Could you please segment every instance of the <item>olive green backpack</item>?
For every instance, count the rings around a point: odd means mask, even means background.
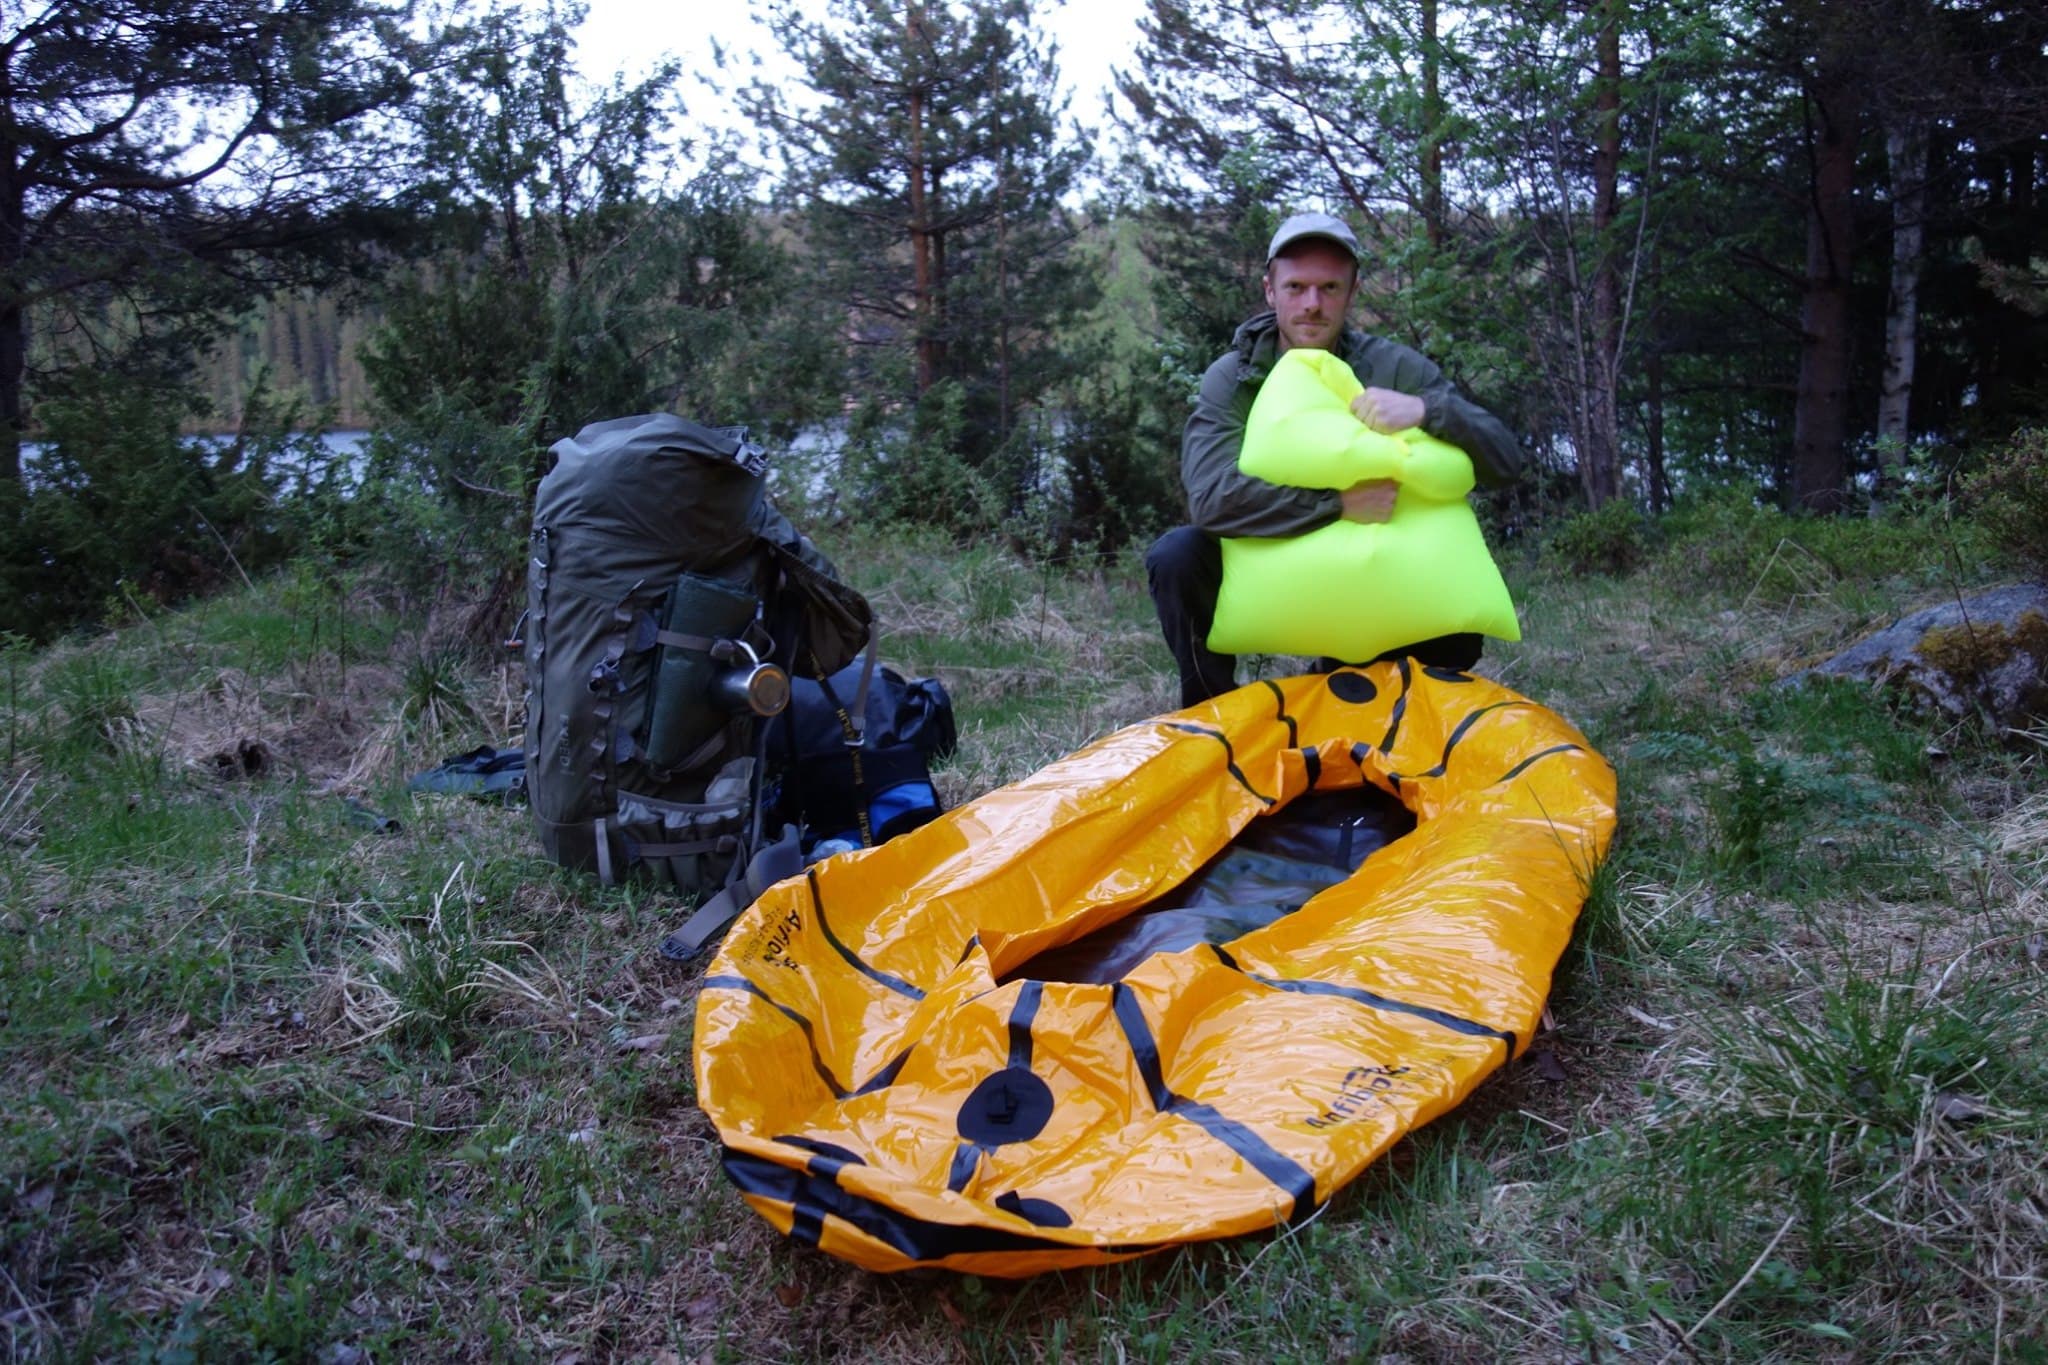
[[[741,427],[713,428],[665,413],[598,422],[553,446],[554,465],[538,488],[531,536],[525,628],[527,790],[540,842],[548,857],[615,883],[631,875],[652,876],[686,894],[709,896],[742,879],[750,860],[774,839],[759,828],[762,791],[761,708],[772,710],[789,675],[839,669],[862,653],[872,624],[867,604],[765,498],[766,455]]]

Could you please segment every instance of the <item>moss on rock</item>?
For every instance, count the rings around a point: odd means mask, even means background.
[[[1877,632],[1812,670],[1821,675],[1863,677],[1952,717],[1980,714],[2005,733],[2026,732],[2048,715],[2048,586],[2021,584],[1982,593],[1964,601],[1950,601],[1912,614],[1885,630]]]
[[[2048,668],[2048,621],[2038,612],[2024,612],[2011,630],[1998,621],[1982,624],[1963,623],[1929,630],[1913,651],[1931,666],[1964,684],[1974,683],[2003,669],[2024,652],[2041,665]]]

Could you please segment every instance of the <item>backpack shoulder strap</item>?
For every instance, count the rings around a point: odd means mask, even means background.
[[[763,846],[728,885],[704,902],[681,927],[667,936],[659,947],[663,957],[673,961],[688,962],[702,955],[736,917],[771,885],[803,870],[799,833],[794,825],[785,825],[776,839]]]

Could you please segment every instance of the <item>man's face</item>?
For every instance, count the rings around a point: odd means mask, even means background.
[[[1339,337],[1356,283],[1356,264],[1349,255],[1335,244],[1313,239],[1290,248],[1270,264],[1264,279],[1265,298],[1276,312],[1282,351],[1297,347],[1331,350]]]

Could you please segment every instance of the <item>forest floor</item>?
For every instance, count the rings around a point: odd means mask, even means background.
[[[6,661],[0,790],[0,1359],[502,1360],[1718,1360],[2048,1360],[2048,730],[2019,735],[1906,711],[1864,685],[1780,687],[1781,679],[1897,615],[1991,579],[1936,532],[1858,525],[1820,538],[1754,519],[1667,543],[1627,577],[1576,577],[1538,556],[1510,566],[1527,639],[1490,646],[1481,670],[1570,718],[1618,768],[1622,819],[1609,867],[1557,972],[1549,1032],[1453,1113],[1409,1137],[1301,1226],[1018,1283],[955,1275],[878,1277],[788,1244],[741,1203],[694,1097],[689,1038],[699,975],[653,952],[681,907],[651,888],[606,889],[542,860],[521,809],[405,791],[405,778],[464,748],[514,742],[522,699],[516,664],[462,664],[439,617],[396,608],[372,580],[307,567],[212,601]],[[890,663],[944,679],[959,709],[961,746],[937,778],[949,804],[969,799],[1173,702],[1174,686],[1135,559],[1044,570],[991,548],[849,534],[827,544],[877,607]]]

